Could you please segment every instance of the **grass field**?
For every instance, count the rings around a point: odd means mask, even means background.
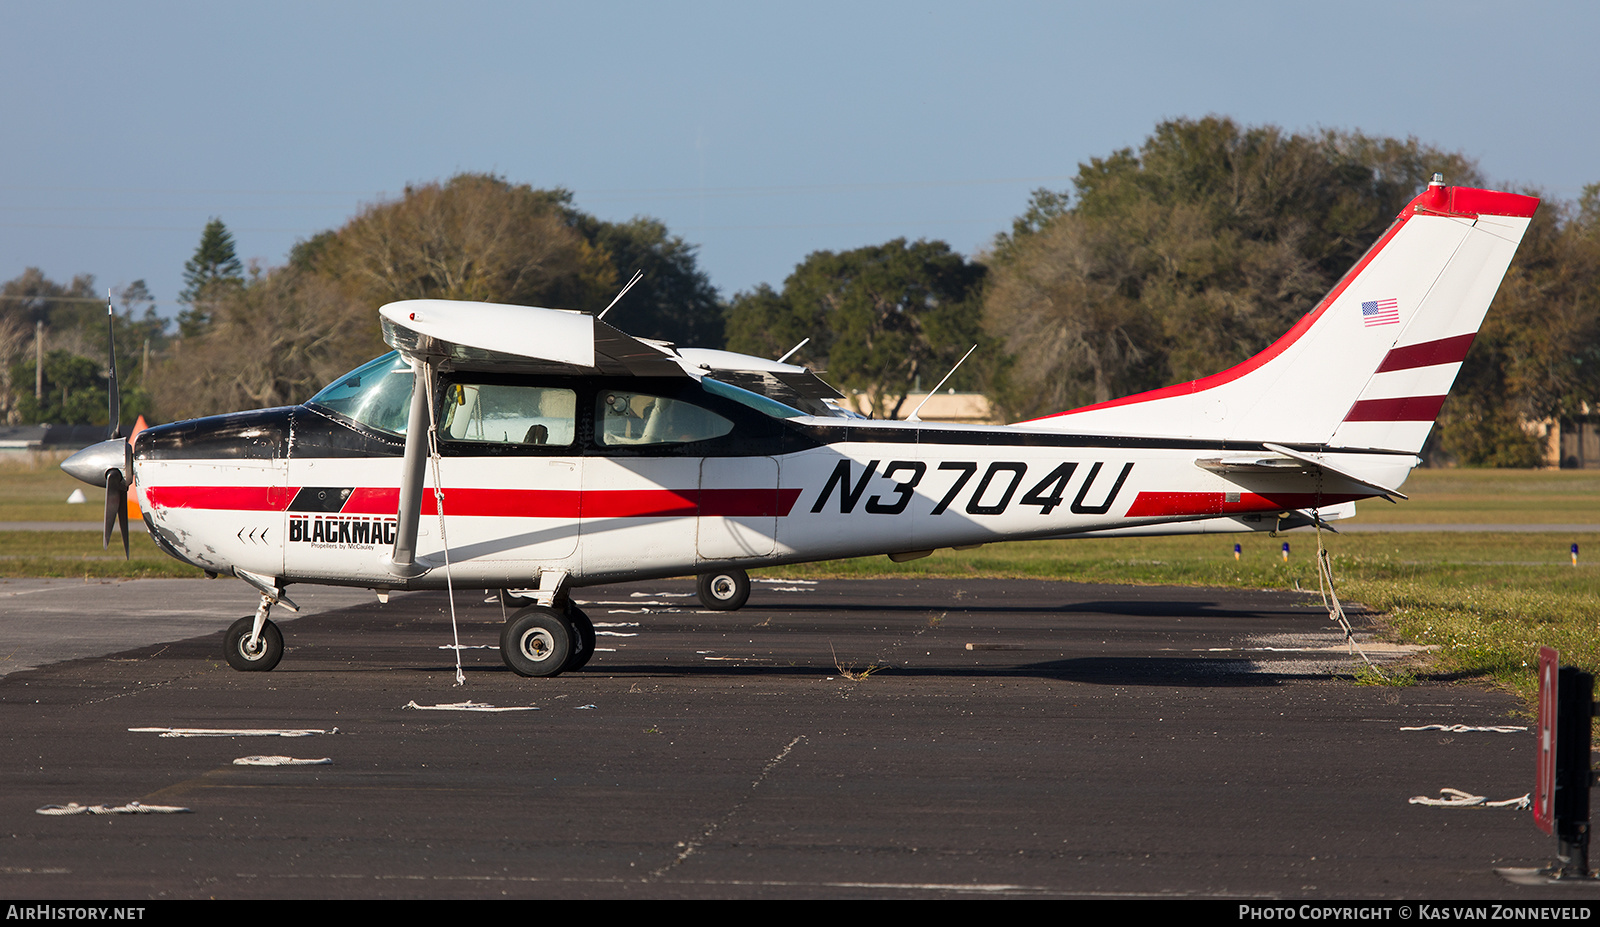
[[[59,463],[68,455],[59,453],[19,453],[0,458],[0,522],[29,521],[99,521],[103,516],[103,491],[79,482],[60,470]],[[65,501],[75,489],[82,489],[88,501],[82,504],[70,504]]]
[[[1419,672],[1441,678],[1485,680],[1532,695],[1534,654],[1540,644],[1557,647],[1566,662],[1600,672],[1600,533],[1432,532],[1402,533],[1324,533],[1341,597],[1381,613],[1389,637],[1437,647]],[[806,577],[924,576],[980,576],[1051,578],[1090,582],[1203,585],[1316,590],[1314,533],[1295,532],[1278,539],[1261,534],[1006,543],[968,551],[948,551],[900,565],[879,557],[768,569],[767,575]],[[1381,501],[1361,503],[1353,524],[1600,524],[1600,471],[1418,470],[1403,486],[1412,499],[1394,506]],[[102,549],[98,531],[0,532],[0,576],[168,577],[199,576],[199,572],[162,555],[145,534],[133,534],[131,561]],[[85,486],[88,504],[69,505],[64,500],[79,484],[57,469],[58,458],[0,461],[0,521],[100,521],[102,491]],[[1568,552],[1575,542],[1583,555],[1575,568]],[[1287,563],[1280,556],[1284,539],[1292,546]],[[1235,541],[1243,547],[1241,560],[1232,557]]]
[[[1402,488],[1410,500],[1391,505],[1380,500],[1360,503],[1354,524],[1541,524],[1600,523],[1600,470],[1533,470],[1415,469]]]

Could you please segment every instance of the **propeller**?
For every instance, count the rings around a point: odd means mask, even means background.
[[[132,468],[131,447],[124,440],[122,460],[117,461],[120,466],[109,467],[105,472],[106,497],[103,536],[103,549],[108,549],[114,522],[119,524],[126,559],[130,558],[127,501]],[[114,335],[115,312],[109,289],[107,300],[109,369],[108,378],[108,416],[111,427],[110,442],[123,438],[120,427],[120,392],[117,380]]]
[[[122,542],[126,559],[130,557],[129,544],[129,530],[127,514],[127,503],[129,487],[121,469],[112,468],[106,471],[106,504],[103,537],[103,549],[108,548],[114,521],[119,524]],[[129,451],[128,466],[131,470],[131,448],[124,442]]]

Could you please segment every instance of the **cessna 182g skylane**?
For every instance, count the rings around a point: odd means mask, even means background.
[[[380,308],[385,340],[396,349],[341,378],[302,405],[172,423],[86,449],[63,464],[68,473],[109,488],[106,533],[132,485],[151,535],[164,552],[213,574],[232,574],[261,591],[261,608],[226,635],[227,660],[238,670],[270,670],[283,655],[282,635],[267,616],[293,582],[367,586],[379,592],[460,586],[532,591],[534,603],[512,613],[501,634],[503,659],[519,675],[548,676],[583,666],[594,650],[594,627],[568,596],[575,586],[722,571],[724,590],[743,567],[883,554],[902,561],[940,549],[1011,539],[1265,530],[1351,514],[1355,500],[1399,494],[1538,203],[1534,197],[1445,185],[1437,175],[1347,275],[1283,337],[1249,361],[1206,378],[1009,426],[979,427],[850,418],[825,401],[836,394],[801,367],[718,351],[693,350],[630,337],[590,315],[569,311],[437,300],[400,301]]]

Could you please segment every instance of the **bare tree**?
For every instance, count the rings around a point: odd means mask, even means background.
[[[166,418],[181,418],[302,402],[351,366],[381,351],[332,279],[291,269],[262,274],[216,301],[210,326],[205,334],[183,340],[170,358],[152,372],[152,391],[158,407]]]
[[[464,174],[445,182],[409,187],[402,199],[372,205],[341,229],[318,266],[354,288],[354,293],[378,303],[409,298],[431,297],[593,309],[615,283],[615,275],[603,253],[594,247],[567,221],[562,194],[510,184],[493,176]]]

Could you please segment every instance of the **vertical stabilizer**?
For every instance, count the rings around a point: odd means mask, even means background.
[[[1437,179],[1404,209],[1390,228],[1319,304],[1273,345],[1240,365],[1208,377],[1035,420],[1029,425],[1067,431],[1321,445],[1419,452],[1539,201],[1524,195],[1443,185]]]

